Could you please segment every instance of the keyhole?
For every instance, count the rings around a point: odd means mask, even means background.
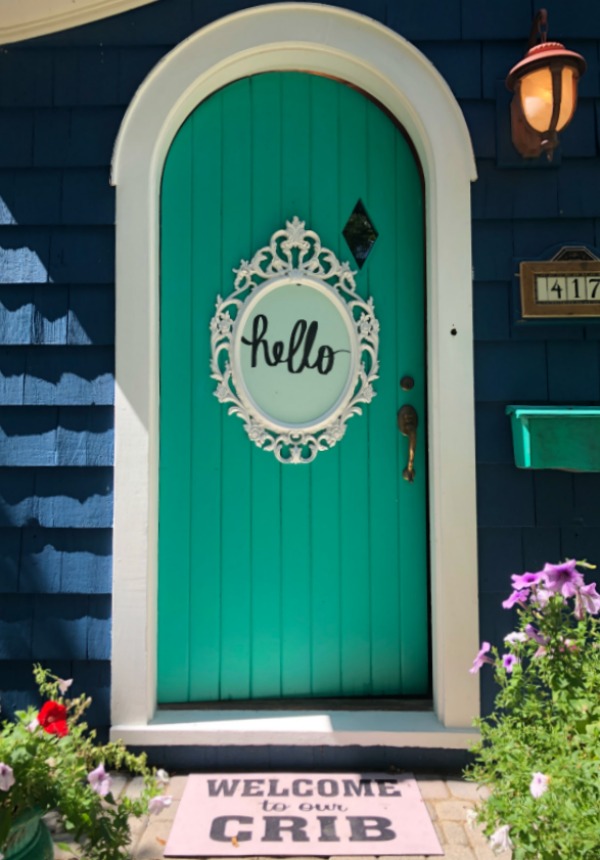
[[[411,390],[414,386],[414,379],[410,376],[403,376],[400,382],[400,386],[402,390],[407,391]]]

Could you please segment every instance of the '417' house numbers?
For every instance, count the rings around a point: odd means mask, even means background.
[[[585,247],[563,247],[550,261],[540,262],[521,262],[520,269],[522,317],[529,318],[600,317],[600,259]]]

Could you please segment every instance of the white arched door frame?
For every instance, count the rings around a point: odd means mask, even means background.
[[[112,675],[112,733],[134,744],[274,743],[274,731],[280,743],[352,743],[462,748],[472,740],[471,720],[479,710],[479,684],[467,671],[478,644],[472,325],[470,183],[477,175],[466,123],[452,92],[431,63],[410,43],[377,22],[347,10],[309,3],[282,3],[245,10],[215,22],[181,43],[154,68],[137,92],[125,116],[115,146],[112,180],[117,189],[116,431]],[[268,714],[212,711],[206,723],[201,712],[156,711],[156,662],[159,315],[159,192],[162,167],[172,139],[188,114],[211,93],[241,77],[273,70],[305,70],[342,79],[374,97],[401,123],[413,143],[423,168],[426,198],[428,390],[431,607],[434,713],[345,712]]]

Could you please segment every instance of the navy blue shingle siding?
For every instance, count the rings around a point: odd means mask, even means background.
[[[96,468],[66,468],[61,466],[37,468],[0,468],[0,526],[28,526],[35,525],[54,528],[109,528],[112,524],[112,470],[106,467]]]
[[[79,284],[75,285],[39,284],[0,284],[0,346],[47,345],[89,345],[112,346],[114,342],[114,290],[112,285]],[[112,352],[108,358],[112,362]]]
[[[7,466],[111,466],[113,461],[113,416],[111,407],[0,407],[0,467]]]
[[[51,346],[41,348],[37,345],[28,347],[0,347],[0,402],[6,405],[110,405],[113,401],[114,352],[112,347],[74,346],[67,348]]]

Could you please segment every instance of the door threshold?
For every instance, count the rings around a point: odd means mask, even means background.
[[[221,708],[197,710],[179,709],[159,710],[146,722],[113,725],[110,732],[111,739],[121,738],[128,745],[143,747],[157,746],[250,747],[297,746],[324,747],[366,747],[468,749],[480,736],[472,726],[446,726],[432,710],[423,711],[373,710],[305,710],[226,710]]]
[[[254,712],[267,711],[389,711],[425,712],[433,711],[433,700],[429,698],[400,698],[394,697],[358,698],[298,698],[204,701],[188,703],[165,703],[157,706],[159,712],[167,710],[174,711],[250,711]]]

